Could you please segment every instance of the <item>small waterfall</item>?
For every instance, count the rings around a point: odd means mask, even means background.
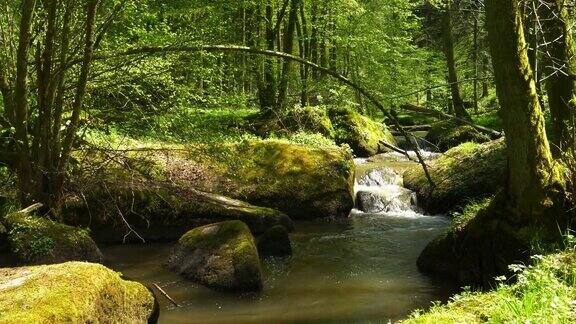
[[[417,216],[423,212],[418,208],[416,194],[403,186],[403,179],[401,173],[388,165],[391,164],[385,162],[392,160],[397,163],[400,157],[389,153],[385,156],[381,156],[370,159],[356,159],[356,164],[363,167],[365,170],[361,175],[356,178],[355,184],[356,206],[357,211],[372,214],[381,214],[401,216]],[[427,157],[433,157],[433,154],[427,154]]]

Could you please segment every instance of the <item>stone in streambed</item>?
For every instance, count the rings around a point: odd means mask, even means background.
[[[392,185],[384,187],[370,188],[366,190],[362,190],[357,193],[357,208],[366,213],[397,212],[411,210],[413,203],[413,195],[410,190],[400,187]]]
[[[261,256],[287,256],[292,254],[292,249],[288,231],[282,226],[274,226],[264,233],[257,238],[257,243],[258,251]]]
[[[168,261],[168,267],[186,278],[214,288],[229,290],[248,291],[257,291],[263,289],[262,276],[258,252],[256,246],[255,241],[248,227],[242,221],[228,221],[195,228],[181,237],[174,249]]]

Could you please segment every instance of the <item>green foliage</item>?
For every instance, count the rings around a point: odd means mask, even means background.
[[[494,291],[484,293],[467,291],[453,297],[451,301],[445,305],[437,304],[425,312],[417,311],[404,323],[479,323],[483,322],[496,323],[570,323],[576,320],[576,313],[574,309],[574,301],[576,297],[576,254],[573,248],[569,248],[564,251],[546,256],[534,256],[534,266],[514,265],[510,267],[515,274],[510,280],[515,283],[506,284],[506,278],[499,277],[500,283]]]

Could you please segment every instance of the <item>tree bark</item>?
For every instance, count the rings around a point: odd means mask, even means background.
[[[516,0],[486,0],[487,24],[498,97],[500,102],[506,136],[508,163],[508,178],[506,191],[508,198],[508,203],[513,209],[516,215],[524,219],[531,219],[542,214],[545,207],[550,187],[560,179],[553,162],[545,130],[544,115],[539,102],[533,73],[528,56],[526,42],[524,36],[523,19],[520,8],[521,4]]]

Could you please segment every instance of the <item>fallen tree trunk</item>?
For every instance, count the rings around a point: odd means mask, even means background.
[[[440,111],[423,107],[418,106],[411,104],[404,104],[400,106],[401,109],[419,113],[435,117],[441,119],[452,119],[458,122],[469,125],[481,132],[485,133],[493,137],[499,137],[503,136],[503,132],[501,132],[482,126],[475,124],[471,121],[453,116]]]

